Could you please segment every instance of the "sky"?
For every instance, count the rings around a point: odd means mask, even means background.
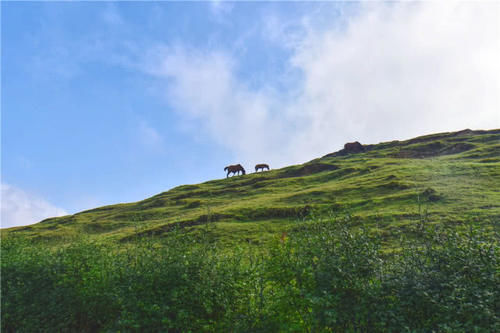
[[[70,214],[104,205],[141,200],[179,185],[192,184],[225,177],[224,166],[240,163],[250,172],[256,163],[266,163],[275,168],[304,162],[341,149],[345,142],[375,143],[446,131],[500,128],[500,3],[495,1],[475,2],[229,2],[220,1],[177,2],[2,2],[1,7],[1,228],[35,223],[49,217]]]

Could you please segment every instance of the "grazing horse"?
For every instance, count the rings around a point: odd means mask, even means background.
[[[264,170],[265,169],[270,170],[269,165],[265,164],[257,164],[255,167],[255,172],[259,171],[258,170],[258,169],[262,169],[263,172]]]
[[[242,173],[242,175],[246,175],[245,170],[241,165],[242,164],[237,164],[235,165],[231,165],[224,168],[224,171],[227,171],[227,177],[225,178],[229,177],[230,172],[231,173],[235,174],[239,174],[240,170]]]

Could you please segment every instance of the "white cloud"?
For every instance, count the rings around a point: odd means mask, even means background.
[[[163,137],[158,133],[159,132],[145,121],[141,121],[138,128],[138,137],[142,145],[151,148],[155,148],[155,149],[163,147]]]
[[[309,16],[302,19],[303,30],[291,29],[292,37],[286,38],[287,29],[282,29],[277,21],[262,25],[263,29],[272,29],[269,34],[276,41],[282,40],[292,53],[287,70],[299,70],[301,80],[290,85],[292,92],[279,92],[269,86],[253,89],[237,76],[238,62],[228,54],[215,51],[203,52],[181,47],[168,47],[156,49],[155,56],[148,69],[150,73],[166,78],[168,82],[168,98],[178,111],[199,122],[201,128],[219,143],[232,149],[238,159],[245,163],[265,161],[280,165],[304,161],[338,149],[347,141],[357,140],[367,143],[410,137],[440,131],[500,127],[500,65],[498,61],[500,54],[499,3],[480,3],[472,2],[446,3],[423,2],[419,3],[379,3],[362,5],[357,14],[325,26],[309,24],[315,19]]]
[[[431,132],[475,128],[490,128],[500,126],[499,104],[500,82],[500,40],[498,3],[485,4],[472,2],[448,4],[425,2],[413,4],[388,4],[367,5],[358,16],[352,19],[345,30],[312,31],[299,47],[291,62],[304,73],[303,92],[299,106],[304,112],[310,127],[300,135],[303,148],[323,152],[329,142],[358,139],[371,142],[396,138],[406,138]]]
[[[208,134],[217,142],[234,150],[239,158],[243,158],[247,160],[256,160],[264,148],[268,156],[280,156],[280,147],[286,145],[285,122],[273,112],[278,110],[278,96],[270,90],[253,91],[235,77],[233,59],[224,53],[214,52],[206,54],[201,54],[196,51],[178,48],[166,48],[162,50],[161,64],[157,67],[150,68],[151,73],[166,78],[170,81],[168,92],[168,100],[178,111],[183,113],[191,119],[198,120],[202,126],[201,130]]]
[[[10,185],[2,183],[1,186],[1,227],[5,228],[32,224],[40,221],[46,218],[67,215],[66,211],[60,208],[54,206],[45,200],[37,196]]]

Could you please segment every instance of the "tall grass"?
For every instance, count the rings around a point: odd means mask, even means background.
[[[325,219],[317,218],[299,223],[293,231],[276,238],[272,244],[262,249],[218,249],[217,244],[203,235],[194,237],[176,232],[166,239],[144,238],[128,244],[114,245],[83,241],[61,248],[33,244],[27,239],[10,237],[2,242],[1,280],[2,332],[76,331],[80,332],[111,331],[145,331],[270,332],[285,331],[399,332],[410,331],[421,332],[438,331],[449,332],[500,331],[500,291],[499,238],[475,228],[463,233],[424,225],[416,227],[411,239],[401,239],[401,248],[390,256],[381,251],[379,237],[357,226],[347,216]]]

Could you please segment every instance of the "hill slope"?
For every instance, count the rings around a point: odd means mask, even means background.
[[[499,231],[500,226],[500,130],[482,131],[463,130],[458,132],[429,135],[408,140],[387,142],[374,145],[354,146],[302,164],[266,172],[209,181],[201,184],[180,186],[139,202],[106,206],[67,216],[47,219],[35,225],[3,230],[4,237],[14,233],[45,239],[63,239],[84,234],[104,240],[126,241],[138,235],[161,235],[169,232],[175,226],[192,230],[206,224],[213,226],[212,233],[227,242],[244,241],[258,243],[291,227],[297,219],[310,214],[349,213],[366,225],[376,227],[389,235],[426,215],[433,223],[459,223],[471,220],[486,224]]]

